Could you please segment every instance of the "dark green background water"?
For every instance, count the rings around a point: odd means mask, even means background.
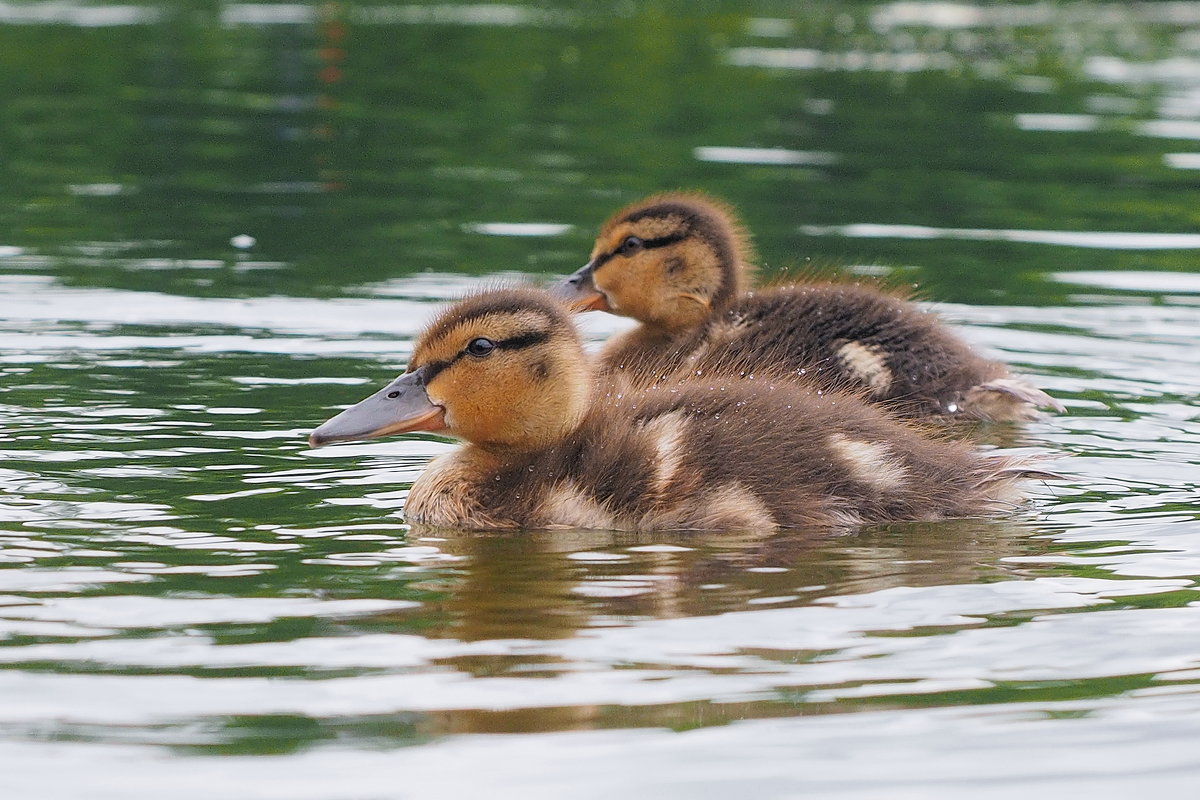
[[[1124,797],[1135,791],[1190,791],[1198,777],[1200,378],[1200,5],[1193,3],[994,5],[734,2],[504,5],[253,4],[71,5],[0,2],[0,788],[5,797],[472,797],[727,796]],[[837,268],[914,284],[963,334],[1063,400],[1070,412],[991,439],[1060,455],[1066,482],[1037,490],[1033,508],[1011,520],[877,527],[830,540],[808,532],[632,535],[583,532],[425,537],[402,524],[406,487],[447,442],[428,436],[308,451],[306,431],[401,370],[414,334],[440,303],[482,283],[568,273],[584,261],[597,225],[623,202],[668,188],[705,188],[740,207],[767,272]],[[598,342],[622,323],[592,316],[584,328]]]

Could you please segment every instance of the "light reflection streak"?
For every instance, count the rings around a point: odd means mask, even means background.
[[[1099,126],[1100,121],[1099,117],[1089,114],[1035,113],[1016,114],[1015,121],[1020,129],[1028,131],[1044,131],[1083,132],[1096,130]]]
[[[942,52],[873,52],[861,51],[831,52],[802,48],[789,49],[752,47],[732,48],[725,58],[730,65],[796,70],[897,72],[902,73],[932,70],[952,70],[960,64],[960,60],[950,53]]]
[[[767,148],[720,146],[695,147],[693,154],[698,161],[737,164],[783,165],[803,165],[826,166],[837,163],[839,159],[837,154],[828,152],[791,150],[782,148]]]
[[[801,226],[800,231],[809,236],[842,236],[848,238],[886,238],[927,240],[944,239],[1009,242],[1115,250],[1185,250],[1200,249],[1200,234],[1180,233],[1085,231],[1066,231],[999,229],[940,228],[926,226],[901,224],[855,223],[856,224],[826,226],[810,225]]]

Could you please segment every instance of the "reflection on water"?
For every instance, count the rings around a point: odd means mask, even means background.
[[[801,229],[809,235],[820,236],[832,234],[855,238],[950,239],[1028,243],[1114,250],[1171,250],[1200,249],[1200,234],[1139,233],[1123,232],[1095,232],[1016,230],[992,230],[945,228],[909,225],[889,225],[862,223],[835,227],[805,226]]]
[[[632,5],[611,17],[584,5],[190,4],[142,5],[0,4],[0,326],[0,792],[6,797],[240,797],[341,798],[478,795],[480,789],[537,797],[785,795],[972,797],[1082,793],[1102,797],[1194,786],[1200,554],[1200,384],[1193,154],[1186,151],[1200,115],[1196,4],[828,4],[797,14],[790,4]],[[411,480],[451,443],[425,434],[310,451],[303,438],[313,425],[403,368],[414,337],[442,302],[482,286],[572,272],[586,259],[596,225],[624,201],[671,187],[705,187],[742,207],[767,272],[829,265],[910,284],[971,341],[1005,358],[1070,409],[1024,428],[988,430],[988,442],[1056,454],[1065,482],[1035,488],[1033,505],[1007,520],[879,526],[836,537],[807,531],[643,534],[585,531],[484,534],[410,528],[400,515]],[[590,348],[628,323],[595,314],[581,321]]]

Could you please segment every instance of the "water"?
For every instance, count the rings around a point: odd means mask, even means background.
[[[330,800],[396,797],[730,797],[1124,797],[1148,791],[1190,793],[1200,775],[1200,522],[1200,272],[1194,197],[1200,156],[1200,7],[1189,3],[1032,5],[818,4],[649,2],[602,14],[585,5],[85,5],[0,3],[0,793],[11,798],[275,798]],[[442,302],[480,285],[567,273],[583,263],[597,222],[628,199],[676,186],[708,188],[742,208],[768,272],[835,265],[912,284],[972,341],[1007,360],[1066,404],[1069,413],[989,436],[1000,444],[1059,454],[1065,481],[1036,489],[1033,507],[1009,519],[874,527],[831,539],[812,532],[421,534],[399,515],[409,483],[448,442],[423,435],[309,451],[304,434],[402,369],[416,332]],[[595,344],[624,323],[592,315],[584,327]]]

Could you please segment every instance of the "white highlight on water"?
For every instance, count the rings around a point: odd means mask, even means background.
[[[462,226],[463,230],[469,233],[497,236],[524,237],[549,237],[562,235],[570,231],[574,227],[569,224],[532,222],[528,223],[488,222],[484,223],[469,223]]]
[[[768,148],[717,146],[696,147],[692,153],[697,160],[707,162],[742,164],[781,165],[815,165],[819,166],[832,165],[839,160],[838,155],[830,152],[793,150],[781,148]]]
[[[1113,250],[1179,250],[1200,249],[1200,233],[1111,232],[1107,231],[1064,231],[997,229],[940,228],[926,226],[899,224],[856,223],[845,225],[823,226],[811,225],[801,226],[800,231],[811,236],[843,236],[849,238],[882,238],[930,240],[941,239],[1012,242]]]

